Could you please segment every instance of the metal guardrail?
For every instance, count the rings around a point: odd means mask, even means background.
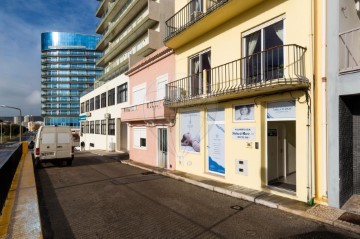
[[[205,7],[203,7],[203,0],[192,0],[165,22],[166,26],[166,30],[165,41],[169,40],[171,38],[179,33],[205,16],[229,1],[230,0],[206,0],[206,9],[204,12]]]
[[[10,156],[6,157],[8,158],[0,159],[0,165],[0,215],[2,214],[2,210],[4,206],[7,197],[17,168],[22,156],[22,144],[20,144],[16,143],[17,146],[13,148],[8,148],[10,149],[8,150],[13,149],[13,151]]]
[[[282,45],[227,63],[169,83],[166,86],[166,104],[182,102],[202,97],[208,97],[237,92],[241,90],[245,90],[272,86],[278,84],[286,85],[287,84],[301,84],[308,83],[308,79],[305,76],[305,54],[306,48],[294,44],[290,45]]]

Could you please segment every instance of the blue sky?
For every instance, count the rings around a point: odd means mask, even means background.
[[[40,45],[42,32],[51,31],[74,32],[95,35],[95,30],[99,19],[94,16],[99,3],[95,0],[0,0],[0,105],[7,105],[22,108],[22,115],[41,115],[40,91],[41,73],[41,49]],[[0,106],[0,117],[17,115],[18,111],[2,108]]]

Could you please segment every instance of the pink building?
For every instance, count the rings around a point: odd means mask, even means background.
[[[131,67],[127,74],[129,77],[129,100],[131,107],[123,108],[121,113],[123,122],[129,123],[130,159],[153,166],[171,169],[175,169],[175,127],[173,127],[175,122],[175,111],[164,106],[165,94],[165,85],[174,79],[175,69],[175,57],[171,49],[163,47],[153,53],[135,65]]]

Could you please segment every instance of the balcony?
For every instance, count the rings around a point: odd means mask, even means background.
[[[265,0],[248,0],[244,1],[240,0],[192,0],[169,19],[166,22],[166,33],[164,41],[166,46],[175,49],[203,35],[207,32],[215,28],[246,11]]]
[[[101,20],[95,32],[101,34],[105,29],[108,24],[110,24],[111,20],[115,17],[122,8],[130,3],[132,0],[123,1],[118,0],[114,1],[109,2],[104,10],[103,14],[101,16]]]
[[[130,62],[134,63],[137,60],[148,55],[161,47],[160,33],[156,31],[148,29],[147,34],[136,42],[131,46],[125,50],[122,54],[107,65],[104,70],[104,74],[98,77],[95,82],[95,88],[96,88],[104,84],[100,82],[106,82],[113,79],[119,75],[123,73],[129,69]]]
[[[102,17],[109,11],[109,7],[110,9],[114,3],[115,0],[101,0],[99,3],[96,13],[96,17]]]
[[[250,97],[265,94],[269,94],[300,89],[304,89],[309,87],[309,81],[305,75],[305,56],[306,48],[296,45],[283,45],[266,50],[201,72],[197,74],[191,75],[170,83],[166,84],[166,100],[165,104],[171,107],[177,107],[223,101],[227,100]]]
[[[115,39],[118,34],[124,30],[137,15],[148,5],[150,13],[148,14],[152,14],[150,10],[150,4],[153,11],[158,11],[158,4],[150,0],[128,0],[125,5],[122,0],[118,2],[111,12],[117,13],[117,14],[114,20],[108,24],[107,29],[103,29],[105,24],[100,25],[96,32],[103,34],[103,38],[99,42],[96,47],[96,51],[104,51],[105,49],[112,40]],[[121,7],[117,11],[117,4],[122,4],[122,12],[120,12]]]
[[[360,36],[360,28],[356,28],[346,32],[339,34],[339,68],[340,74],[343,73],[347,73],[360,71],[360,40],[359,42]]]
[[[131,106],[132,107],[123,108],[122,111],[121,115],[122,121],[128,122],[137,121],[146,121],[162,119],[173,119],[175,116],[175,112],[174,110],[170,108],[164,107],[164,100],[160,100],[156,101],[153,101],[139,105]]]
[[[154,14],[154,11],[150,11],[147,9],[141,13],[135,20],[131,22],[123,32],[110,44],[104,52],[104,56],[98,60],[97,65],[105,65],[105,63],[109,61],[126,49],[130,45],[142,36],[148,32],[150,27],[157,23],[159,20],[159,14]],[[159,37],[158,41],[162,41]]]

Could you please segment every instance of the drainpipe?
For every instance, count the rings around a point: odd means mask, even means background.
[[[327,26],[326,21],[326,12],[327,6],[326,4],[327,0],[322,0],[322,43],[323,41],[322,48],[322,100],[321,105],[322,103],[322,158],[323,180],[323,196],[327,197],[327,186],[328,188],[327,181],[327,104],[326,100],[327,96],[326,85],[327,80],[326,77],[326,29]]]
[[[312,189],[312,169],[311,150],[311,136],[310,129],[311,131],[310,124],[310,111],[311,113],[310,105],[308,105],[307,116],[307,125],[306,123],[307,131],[307,140],[308,144],[307,149],[307,180],[307,202],[311,205],[313,204]]]

